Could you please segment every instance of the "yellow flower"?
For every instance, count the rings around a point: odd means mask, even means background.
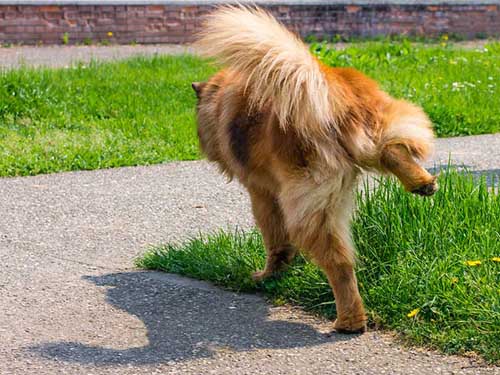
[[[111,31],[110,30],[107,34],[108,37],[112,37],[113,36],[113,32]]]
[[[446,47],[446,43],[445,42],[441,42],[441,45],[442,47]]]
[[[413,310],[406,315],[408,316],[406,317],[411,318],[415,316],[419,313],[420,309],[421,308],[417,308]]]
[[[471,266],[477,266],[481,264],[481,261],[479,260],[469,260],[465,262],[466,265]]]
[[[495,262],[500,262],[500,257],[495,257],[491,258],[492,261]]]
[[[451,281],[452,284],[454,284],[458,282],[459,281],[458,277],[452,277],[450,281]]]
[[[447,34],[444,34],[442,37],[442,39],[443,41],[447,41],[449,38]]]

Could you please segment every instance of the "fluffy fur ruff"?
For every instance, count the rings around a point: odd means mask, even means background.
[[[226,67],[207,82],[192,84],[199,99],[197,109],[200,144],[208,159],[217,163],[223,173],[231,177],[237,177],[250,193],[255,220],[262,232],[268,255],[265,269],[254,274],[254,278],[259,280],[281,269],[293,259],[297,248],[305,250],[325,272],[334,291],[338,316],[334,326],[338,331],[355,332],[364,330],[366,318],[354,274],[355,253],[350,234],[350,220],[353,203],[353,191],[359,173],[364,169],[396,174],[408,191],[428,196],[438,189],[434,178],[413,160],[425,158],[430,152],[434,136],[428,118],[420,108],[404,101],[395,100],[380,90],[375,82],[354,69],[327,67],[310,54],[306,46],[268,13],[257,8],[225,6],[209,15],[196,45],[204,55],[213,58]]]

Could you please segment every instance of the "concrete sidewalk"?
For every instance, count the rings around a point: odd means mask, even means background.
[[[160,44],[156,45],[119,45],[101,46],[97,45],[85,46],[26,46],[0,47],[0,68],[8,69],[17,68],[21,66],[36,67],[68,67],[77,63],[88,63],[93,60],[107,61],[116,60],[138,56],[167,55],[173,55],[187,53],[193,53],[195,49],[186,45],[175,45]],[[455,42],[452,44],[458,48],[472,49],[473,48],[483,48],[485,44],[491,42],[490,40],[474,40],[470,41]],[[344,48],[350,44],[342,43],[336,43],[331,46],[338,49]]]
[[[310,316],[296,309],[271,307],[261,297],[227,292],[204,283],[156,272],[142,272],[134,269],[133,260],[151,244],[182,239],[197,233],[238,226],[245,228],[253,226],[246,193],[235,183],[227,184],[206,161],[174,163],[152,166],[0,179],[0,260],[2,269],[0,279],[0,374],[230,374],[500,374],[500,368],[482,367],[476,360],[417,350],[403,349],[388,335],[373,331],[360,336],[330,335],[331,323]],[[438,140],[438,151],[430,165],[447,165],[450,153],[454,164],[465,165],[479,173],[500,173],[500,135],[483,136]]]
[[[160,44],[161,45],[122,45],[100,46],[96,45],[90,46],[45,46],[41,47],[31,46],[18,46],[6,48],[0,48],[0,68],[17,68],[21,66],[38,67],[67,67],[77,63],[88,63],[93,60],[108,61],[129,58],[134,56],[171,55],[187,53],[192,51],[189,46]]]

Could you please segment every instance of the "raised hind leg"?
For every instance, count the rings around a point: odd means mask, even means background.
[[[410,154],[406,147],[402,145],[397,144],[387,146],[383,151],[381,157],[381,162],[384,168],[388,170],[396,176],[400,180],[407,191],[424,196],[429,196],[435,193],[438,189],[438,185],[435,176],[433,176],[417,163]]]

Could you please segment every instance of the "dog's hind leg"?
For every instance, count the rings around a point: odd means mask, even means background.
[[[248,189],[250,194],[252,205],[252,209],[256,223],[261,231],[263,237],[267,255],[265,269],[255,272],[251,277],[256,281],[260,281],[272,275],[276,272],[283,270],[293,259],[297,252],[294,246],[290,244],[288,234],[285,227],[281,208],[277,199],[272,193],[257,189]]]
[[[366,316],[362,301],[358,289],[357,280],[354,269],[354,264],[351,260],[355,251],[350,244],[350,240],[346,241],[341,238],[339,234],[335,231],[331,238],[331,245],[322,249],[318,246],[313,252],[313,257],[317,263],[325,273],[333,290],[336,304],[337,318],[334,323],[334,327],[337,332],[344,333],[353,333],[364,332],[366,328]]]
[[[314,243],[308,245],[307,250],[314,260],[327,276],[329,283],[332,288],[335,299],[337,314],[337,318],[334,323],[334,327],[337,332],[344,333],[353,333],[364,332],[366,328],[366,316],[362,300],[358,290],[357,280],[354,269],[354,249],[349,239],[342,237],[346,235],[334,227],[328,234],[328,228],[318,229],[319,231],[316,236]]]
[[[386,146],[382,152],[381,159],[382,166],[391,172],[400,180],[407,191],[417,194],[427,196],[434,194],[437,191],[438,187],[435,176],[433,176],[422,167],[416,163],[406,147],[400,144],[395,144],[393,145]]]
[[[293,197],[293,192],[299,192],[301,187],[294,187],[281,197],[282,206],[292,242],[307,252],[326,275],[332,288],[336,303],[337,319],[334,324],[334,328],[339,332],[350,333],[363,332],[366,328],[366,316],[361,297],[359,293],[354,269],[355,259],[355,253],[350,234],[350,218],[352,210],[353,200],[351,192],[347,189],[338,191],[333,198],[326,198],[323,202],[313,190]]]

